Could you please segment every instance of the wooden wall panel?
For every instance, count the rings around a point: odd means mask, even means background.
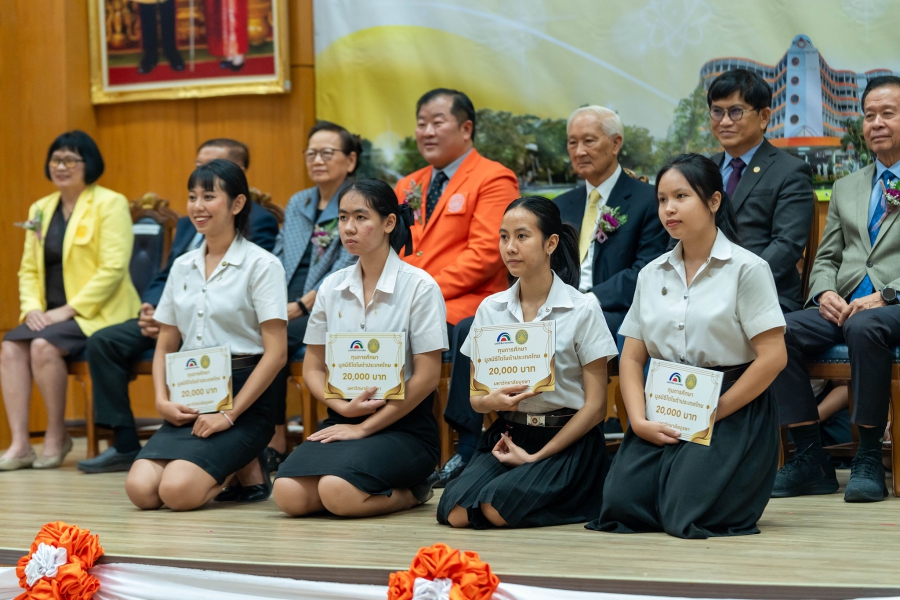
[[[291,93],[282,95],[248,96],[198,100],[160,101],[99,106],[90,104],[88,0],[0,0],[0,79],[3,83],[0,108],[0,232],[8,250],[0,254],[0,336],[17,324],[19,302],[17,274],[25,233],[12,222],[25,220],[30,203],[55,190],[42,173],[47,147],[58,134],[78,127],[96,138],[106,162],[106,173],[98,182],[133,199],[150,190],[170,200],[175,209],[183,213],[186,203],[185,185],[199,143],[210,137],[230,136],[243,141],[251,147],[252,161],[249,177],[251,184],[273,195],[275,201],[284,206],[292,193],[309,186],[301,154],[305,148],[307,132],[315,120],[315,96],[312,0],[290,0]],[[10,443],[5,413],[0,405],[0,451]],[[36,410],[33,423],[42,422],[41,410]],[[137,385],[135,391],[149,391],[149,386]],[[77,401],[69,409],[77,413]],[[43,402],[37,394],[34,403]]]

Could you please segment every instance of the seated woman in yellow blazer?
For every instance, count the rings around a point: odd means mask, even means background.
[[[139,311],[140,301],[128,271],[133,245],[133,234],[128,202],[124,196],[95,184],[105,168],[102,157],[94,141],[85,132],[73,131],[59,136],[49,148],[44,172],[59,190],[30,206],[24,250],[18,275],[21,307],[20,325],[6,334],[0,348],[0,384],[12,437],[12,444],[0,458],[0,471],[28,468],[57,468],[73,446],[64,426],[67,377],[66,356],[78,354],[84,349],[87,337],[99,329],[133,318]],[[48,420],[41,457],[36,455],[29,440],[29,410],[32,382],[37,383],[46,404]]]

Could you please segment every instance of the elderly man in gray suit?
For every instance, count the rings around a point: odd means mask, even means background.
[[[824,235],[813,266],[807,309],[786,315],[786,341],[790,361],[770,388],[777,401],[782,424],[790,426],[797,449],[796,455],[778,472],[773,497],[834,493],[839,488],[832,463],[822,448],[816,403],[803,362],[805,356],[819,353],[836,344],[846,343],[849,349],[852,393],[855,401],[853,420],[858,425],[860,442],[844,497],[847,502],[870,502],[883,500],[887,495],[881,452],[889,405],[892,348],[900,343],[900,308],[896,295],[900,284],[900,226],[897,222],[900,203],[892,192],[900,174],[900,77],[884,76],[870,79],[862,98],[863,132],[868,148],[877,155],[877,162],[835,183]]]
[[[725,188],[736,214],[742,246],[767,261],[773,274],[781,307],[784,312],[799,310],[803,305],[803,292],[797,266],[806,245],[814,212],[815,198],[812,183],[812,171],[808,163],[774,147],[764,137],[771,115],[772,90],[767,82],[755,73],[740,68],[723,73],[712,82],[707,94],[711,131],[725,150],[711,158],[720,168]]]

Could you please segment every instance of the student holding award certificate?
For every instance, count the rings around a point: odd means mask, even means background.
[[[235,473],[242,487],[237,501],[260,501],[268,498],[272,487],[267,473],[265,448],[272,437],[279,400],[273,380],[287,361],[287,298],[284,269],[278,259],[249,241],[250,192],[242,169],[230,161],[217,159],[195,169],[189,180],[188,214],[197,231],[205,236],[202,246],[179,257],[173,265],[154,316],[161,326],[152,368],[157,408],[166,421],[137,456],[125,482],[129,499],[140,509],[156,509],[164,505],[173,510],[196,509],[218,495],[227,478]],[[230,356],[230,365],[222,356]]]
[[[319,287],[304,339],[307,346],[302,375],[314,399],[328,404],[328,416],[324,428],[314,433],[280,465],[274,488],[274,499],[281,510],[294,517],[324,511],[347,517],[374,516],[411,508],[429,500],[438,474],[434,471],[439,459],[439,436],[432,409],[433,394],[439,383],[442,352],[448,348],[445,304],[438,284],[424,271],[402,261],[396,252],[403,247],[412,252],[410,230],[412,215],[408,205],[400,205],[391,187],[380,180],[364,179],[347,185],[339,194],[338,230],[343,246],[360,261],[327,277]]]
[[[671,237],[680,240],[672,251],[649,263],[639,274],[634,301],[619,332],[626,338],[620,361],[620,381],[630,425],[613,462],[606,484],[600,517],[586,527],[613,533],[664,532],[683,539],[760,533],[756,525],[773,489],[779,451],[777,407],[767,388],[787,363],[783,332],[785,322],[768,262],[737,245],[736,219],[716,164],[696,153],[677,156],[658,173],[656,186],[660,218]],[[648,386],[645,400],[644,367],[650,358],[674,363],[661,387]],[[721,384],[721,395],[702,401],[694,392],[711,383]],[[651,365],[651,384],[657,384],[654,373]]]
[[[460,476],[448,483],[438,507],[437,521],[456,527],[531,527],[583,522],[596,517],[609,464],[601,424],[606,414],[607,361],[618,352],[598,303],[575,289],[580,277],[578,237],[573,227],[562,223],[559,208],[546,198],[534,197],[517,199],[507,207],[500,228],[500,253],[509,271],[518,280],[509,290],[490,296],[480,303],[469,335],[460,351],[480,364],[472,363],[471,403],[476,413],[500,412],[500,417],[482,436],[474,456]],[[475,378],[481,368],[482,357],[489,366],[487,375],[497,371],[516,374],[508,379],[529,383],[503,386],[503,379],[489,381],[493,388]],[[528,379],[527,372],[542,376],[538,360],[529,365],[532,356],[549,356],[552,376],[536,381]],[[532,325],[546,324],[556,342],[548,348],[546,338],[528,332]],[[510,332],[494,333],[499,324]],[[541,341],[530,345],[532,337]]]

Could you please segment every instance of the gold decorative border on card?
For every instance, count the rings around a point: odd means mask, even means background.
[[[403,344],[405,334],[399,333],[387,334],[379,332],[330,332],[329,336],[335,336],[326,342],[326,363],[325,398],[350,400],[344,391],[329,382],[330,376],[329,361],[333,359],[333,351],[331,347],[338,339],[349,339],[375,335],[385,337],[392,337],[396,345],[396,351],[395,364],[397,364],[396,376],[400,383],[385,392],[383,398],[387,400],[405,400],[405,351]]]
[[[326,363],[326,373],[325,384],[324,397],[327,399],[346,399],[343,391],[336,387],[331,385],[329,381],[330,377],[330,369]]]
[[[215,411],[217,412],[225,410],[233,410],[233,396],[232,379],[230,376],[227,383],[227,396],[220,401],[217,405]]]

